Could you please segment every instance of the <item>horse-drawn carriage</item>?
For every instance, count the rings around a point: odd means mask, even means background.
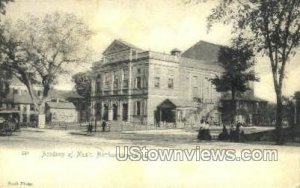
[[[17,112],[7,111],[0,111],[0,135],[12,135],[12,134],[17,128],[17,122],[15,121],[15,117],[17,114]]]

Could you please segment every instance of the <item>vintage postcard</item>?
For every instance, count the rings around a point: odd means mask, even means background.
[[[300,188],[300,21],[300,0],[235,0],[33,0],[0,0],[0,188],[44,188],[153,187],[213,187]]]

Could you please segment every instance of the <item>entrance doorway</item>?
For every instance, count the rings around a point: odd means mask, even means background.
[[[99,120],[101,120],[101,103],[97,103],[95,108],[96,112],[96,118],[95,116],[97,122],[98,119]]]
[[[118,118],[118,108],[117,104],[113,104],[113,120],[117,120]]]
[[[104,106],[103,116],[103,120],[109,121],[108,120],[108,106],[106,103]]]
[[[122,111],[122,119],[123,121],[127,121],[128,119],[128,103],[123,103],[122,108],[123,106]]]
[[[175,109],[173,108],[160,108],[160,121],[164,122],[173,123],[175,122]]]

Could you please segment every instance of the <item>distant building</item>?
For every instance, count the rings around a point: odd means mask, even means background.
[[[78,116],[75,105],[71,102],[66,101],[57,99],[58,100],[51,100],[53,101],[46,102],[46,121],[47,123],[52,122],[77,122],[78,120]]]
[[[266,101],[254,96],[255,95],[250,95],[246,93],[247,94],[237,94],[235,101],[236,112],[235,121],[242,123],[245,123],[249,125],[264,125],[268,122],[269,122],[265,112],[268,103]],[[229,95],[223,95],[220,101],[220,110],[222,113],[222,118],[223,122],[227,122],[229,123],[231,121],[229,112],[230,112],[232,104],[231,95],[229,98]]]
[[[7,92],[6,97],[3,98],[1,104],[0,110],[2,113],[7,112],[7,113],[11,112],[14,116],[17,116],[18,121],[23,123],[34,122],[37,120],[36,116],[37,114],[35,110],[34,111],[34,106],[31,98],[25,85],[19,81],[19,80],[14,77],[10,78],[12,79],[7,80]],[[34,87],[37,96],[41,96],[41,88],[37,86]]]
[[[0,90],[5,92],[5,97],[1,98],[0,109],[0,113],[9,115],[10,114],[14,116],[20,123],[37,123],[37,113],[35,109],[34,110],[34,105],[32,100],[25,85],[16,78],[12,77],[4,81]],[[49,93],[49,103],[53,98],[56,102],[58,100],[60,104],[50,104],[47,106],[52,108],[48,109],[47,113],[57,114],[60,110],[61,112],[57,117],[57,115],[51,116],[51,118],[47,117],[47,122],[56,121],[66,121],[71,122],[69,121],[75,122],[79,121],[80,113],[76,111],[74,104],[69,102],[66,105],[66,100],[73,97],[78,97],[78,94],[74,93],[75,92],[69,91],[51,90]],[[34,91],[37,96],[42,96],[42,87],[34,86]],[[70,113],[71,109],[75,110],[76,114]],[[63,116],[69,117],[64,120],[60,117]],[[66,112],[62,112],[64,109],[60,107],[65,107]],[[67,114],[72,114],[73,117],[71,117]]]

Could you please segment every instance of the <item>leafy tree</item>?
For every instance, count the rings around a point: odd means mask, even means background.
[[[72,78],[75,85],[76,90],[79,95],[85,98],[90,98],[91,94],[91,81],[92,79],[90,75],[90,72],[80,72],[76,74],[72,76]]]
[[[296,91],[294,94],[294,98],[299,100],[300,98],[300,91]]]
[[[251,69],[255,63],[254,55],[252,50],[251,50],[249,45],[242,45],[242,39],[235,40],[233,47],[228,47],[222,46],[219,51],[218,60],[221,64],[224,69],[224,73],[220,76],[217,76],[213,79],[211,79],[212,84],[216,86],[216,90],[219,92],[226,92],[230,91],[232,100],[232,107],[231,111],[232,115],[232,119],[233,121],[236,114],[236,102],[235,100],[237,92],[242,93],[249,89],[248,84],[251,81],[258,81],[258,79],[255,75],[254,71]]]
[[[210,29],[212,25],[217,22],[221,22],[227,24],[231,23],[233,26],[232,32],[247,39],[247,43],[252,45],[256,52],[268,56],[273,76],[273,81],[276,94],[277,107],[276,112],[276,140],[277,144],[283,144],[282,117],[283,108],[282,103],[282,88],[284,81],[286,67],[287,63],[296,52],[296,48],[299,47],[300,35],[300,0],[249,0],[245,1],[225,0],[220,2],[219,5],[213,9],[211,14],[208,18],[208,28]]]
[[[6,95],[8,92],[8,83],[6,82],[8,78],[7,75],[8,77],[9,72],[8,72],[2,69],[4,68],[0,66],[0,105],[1,107],[2,100]],[[13,0],[0,0],[0,14],[3,15],[6,13],[6,4],[10,2],[13,2]],[[0,31],[0,35],[4,32]]]
[[[45,101],[47,100],[49,92],[57,82],[58,75],[69,73],[78,65],[86,61],[88,56],[86,44],[92,33],[91,32],[83,21],[72,14],[61,14],[57,12],[52,14],[47,14],[42,18],[32,16],[25,20],[20,20],[16,23],[7,22],[1,25],[3,33],[1,40],[0,52],[1,54],[1,64],[26,86],[34,104],[36,110],[39,114],[43,114],[44,112]],[[34,90],[34,86],[38,86],[42,88],[42,95],[38,96]]]

